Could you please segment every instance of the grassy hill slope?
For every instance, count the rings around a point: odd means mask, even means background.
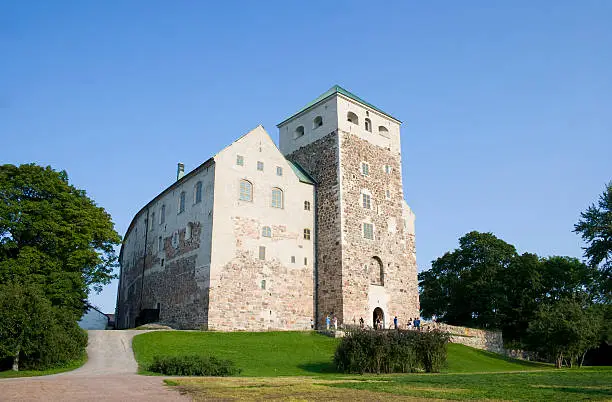
[[[334,352],[339,340],[327,337],[314,332],[261,332],[257,333],[237,332],[232,333],[204,332],[161,331],[139,335],[134,338],[133,345],[136,358],[142,369],[152,361],[154,355],[186,355],[190,354],[211,355],[219,358],[233,360],[242,371],[241,375],[246,377],[255,376],[263,377],[278,376],[316,375],[334,372],[332,361]],[[448,350],[448,367],[445,372],[458,373],[519,371],[548,368],[550,366],[510,359],[491,353],[478,350],[461,345],[451,344]]]

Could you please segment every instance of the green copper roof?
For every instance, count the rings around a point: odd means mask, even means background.
[[[400,121],[394,117],[362,99],[354,94],[346,90],[338,85],[334,85],[334,86],[309,103],[304,107],[277,125],[278,126],[282,125],[287,121],[318,103],[334,94],[338,93],[343,95],[360,103],[385,115],[395,120]]]
[[[296,163],[290,162],[292,161],[287,160],[287,161],[296,175],[297,175],[300,181],[306,183],[314,185],[315,183],[314,181],[303,168]]]

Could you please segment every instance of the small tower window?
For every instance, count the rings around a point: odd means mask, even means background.
[[[160,217],[160,224],[164,224],[165,222],[165,218],[166,206],[164,205],[161,206]]]
[[[306,266],[308,262],[308,260],[306,256],[304,259],[304,265]]]
[[[304,134],[304,126],[299,126],[295,129],[294,138],[296,139],[302,137]]]
[[[276,168],[276,172],[277,176],[281,176],[283,175],[283,171],[282,167],[278,166]]]
[[[164,251],[163,250],[163,241],[162,236],[159,236],[158,239],[158,252]]]
[[[268,226],[264,226],[262,229],[262,236],[265,237],[271,238],[272,237],[271,228]]]
[[[190,222],[189,222],[186,227],[185,236],[185,240],[187,240],[191,239],[193,230],[193,224]]]
[[[391,197],[391,193],[389,189],[386,189],[385,191],[385,195],[386,199],[390,199]]]
[[[186,194],[184,191],[180,193],[179,200],[179,210],[178,212],[179,214],[185,211],[185,204]]]
[[[257,161],[257,170],[259,171],[263,171],[264,169],[264,163],[261,161]]]
[[[311,205],[309,201],[305,201],[304,204],[304,210],[309,211],[310,211],[311,207]]]
[[[321,116],[317,116],[313,121],[313,129],[315,129],[322,126],[323,124],[323,120]]]
[[[385,137],[389,137],[389,133],[388,129],[384,126],[379,126],[378,129],[380,135]]]
[[[367,209],[371,209],[371,196],[368,194],[362,193],[362,202],[363,208]]]
[[[249,181],[245,180],[241,180],[240,183],[240,200],[247,201],[252,201],[252,185]]]
[[[259,246],[259,259],[261,260],[265,260],[265,256],[266,248],[263,246]]]
[[[304,229],[304,239],[306,240],[310,240],[311,236],[311,232],[310,229]]]
[[[352,112],[348,112],[347,115],[347,121],[353,124],[359,125],[358,124],[358,118],[356,114]]]
[[[373,235],[373,224],[369,223],[363,223],[363,237],[367,239],[373,240],[374,236]]]
[[[198,181],[195,186],[195,196],[194,203],[200,203],[202,200],[202,182],[200,181]]]
[[[361,169],[362,175],[367,176],[369,175],[369,164],[365,162],[362,162],[361,165]]]
[[[295,263],[296,261],[296,260],[295,256],[291,256],[291,263]]]
[[[372,124],[370,119],[368,118],[366,118],[365,121],[365,130],[369,132],[373,131],[372,130]]]
[[[384,165],[384,170],[386,174],[390,174],[392,171],[392,169],[390,165]]]
[[[283,208],[283,194],[282,190],[278,188],[274,188],[273,190],[272,188],[272,201],[271,206],[275,208]]]
[[[265,290],[266,288],[266,280],[261,280],[261,281],[260,285],[262,290]]]
[[[237,155],[236,158],[236,165],[243,166],[244,166],[244,157],[241,155]]]
[[[155,218],[155,212],[152,212],[150,222],[150,230],[152,231],[154,230]]]

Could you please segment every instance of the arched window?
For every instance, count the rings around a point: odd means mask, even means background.
[[[200,181],[198,181],[195,186],[195,192],[194,203],[200,203],[202,200],[202,182]]]
[[[299,126],[295,129],[294,138],[296,139],[303,136],[304,134],[304,126]]]
[[[193,230],[193,224],[190,222],[189,222],[186,227],[185,236],[185,240],[187,240],[191,239]]]
[[[368,118],[366,118],[365,121],[365,127],[366,131],[371,132],[372,130],[372,124],[370,119]]]
[[[352,112],[348,112],[347,115],[347,121],[354,124],[358,125],[358,118],[356,114]]]
[[[245,201],[252,201],[252,185],[249,181],[245,180],[241,180],[240,183],[240,192],[239,199]]]
[[[273,188],[272,191],[272,199],[271,206],[275,208],[283,208],[283,193],[281,189],[277,188]]]
[[[310,211],[311,205],[309,201],[305,201],[304,204],[304,210]]]
[[[186,194],[184,191],[180,193],[179,202],[179,210],[178,212],[179,214],[185,211],[185,202]]]
[[[388,137],[389,135],[388,129],[384,126],[379,126],[378,128],[379,134],[383,136]]]
[[[262,229],[262,237],[266,237],[270,238],[272,237],[271,228],[268,226],[264,226]]]
[[[315,129],[322,126],[323,124],[323,120],[321,116],[317,116],[313,121],[313,129]]]
[[[369,272],[371,284],[376,285],[384,286],[384,267],[382,262],[379,257],[373,256],[370,262],[370,272]]]

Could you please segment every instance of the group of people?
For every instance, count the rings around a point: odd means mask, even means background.
[[[326,329],[329,330],[333,327],[334,331],[338,329],[338,320],[336,315],[328,314],[325,319]],[[406,329],[420,331],[421,329],[421,321],[419,316],[415,318],[410,318],[406,325]],[[382,316],[378,315],[374,321],[374,330],[384,329],[384,324]],[[393,320],[393,326],[388,329],[400,329],[398,317],[396,315]],[[360,328],[365,329],[365,322],[362,316],[359,320]],[[311,319],[311,328],[315,330],[315,323],[313,319]],[[353,323],[355,320],[353,317]]]

